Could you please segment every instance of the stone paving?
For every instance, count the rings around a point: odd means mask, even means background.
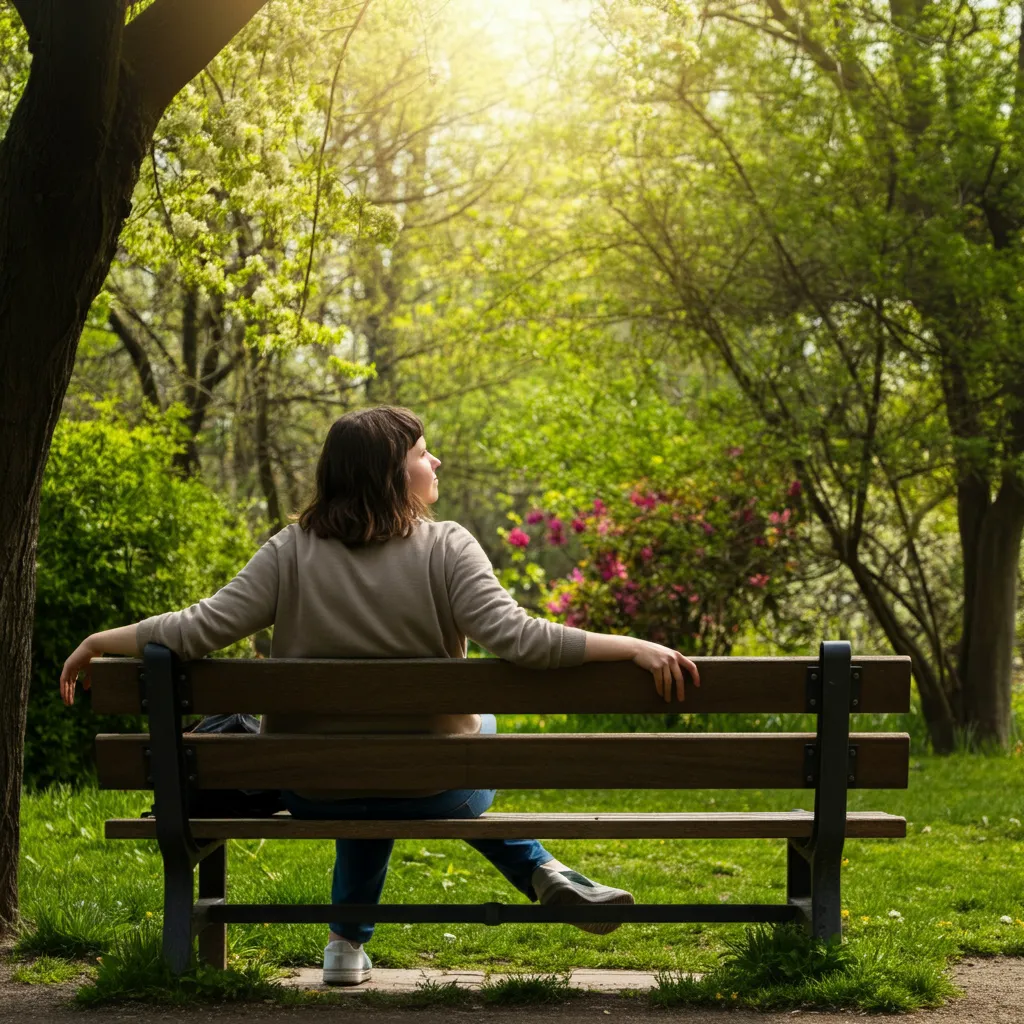
[[[439,985],[453,983],[469,989],[480,989],[486,982],[495,983],[508,977],[524,978],[523,974],[512,975],[463,970],[445,971],[425,968],[409,969],[388,969],[374,968],[370,980],[359,985],[348,986],[322,985],[322,968],[304,968],[297,970],[289,977],[280,980],[283,985],[308,990],[321,990],[354,994],[369,991],[378,991],[392,993],[411,993],[429,981]],[[656,987],[656,975],[652,972],[621,970],[577,969],[571,972],[569,984],[573,988],[606,993],[629,991],[644,991]]]

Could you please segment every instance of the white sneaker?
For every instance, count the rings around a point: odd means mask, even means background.
[[[324,951],[323,984],[355,985],[367,981],[371,975],[372,963],[361,944],[354,944],[344,939],[329,941]]]
[[[536,869],[531,880],[541,904],[553,906],[579,905],[634,904],[634,897],[628,891],[595,883],[580,873],[560,865],[553,869],[546,864]],[[574,923],[576,927],[594,934],[606,934],[619,927],[620,922]]]

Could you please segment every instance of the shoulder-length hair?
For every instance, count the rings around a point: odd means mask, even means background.
[[[298,516],[299,527],[323,539],[336,538],[350,548],[410,535],[418,519],[429,518],[429,507],[409,490],[406,468],[407,454],[423,433],[422,421],[410,411],[400,407],[378,406],[348,413],[336,420],[330,428],[317,464],[314,497]]]

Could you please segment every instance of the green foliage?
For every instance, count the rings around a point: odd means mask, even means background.
[[[25,984],[61,984],[78,978],[83,972],[82,964],[65,958],[48,956],[40,956],[30,962],[19,964],[12,973],[12,980]]]
[[[258,960],[233,968],[222,970],[208,966],[193,965],[181,975],[174,975],[162,957],[160,930],[145,922],[141,927],[119,933],[108,953],[100,958],[94,979],[76,994],[76,1003],[83,1008],[133,1001],[151,1003],[236,1002],[272,998],[281,988],[275,981],[276,969]]]
[[[480,989],[480,995],[484,1003],[491,1006],[514,1006],[560,1004],[583,995],[582,990],[573,988],[570,983],[571,979],[569,972],[564,974],[508,976],[494,981],[489,981]]]
[[[66,958],[85,958],[101,953],[108,948],[115,936],[115,924],[106,909],[93,900],[70,896],[58,887],[53,900],[37,907],[32,916],[32,926],[24,931],[16,942],[16,953]]]
[[[366,1005],[378,1008],[425,1009],[436,1007],[464,1007],[474,1002],[474,994],[472,990],[455,982],[441,983],[428,980],[418,985],[413,993],[392,993],[375,990],[371,990],[361,993],[361,1002]]]
[[[212,593],[241,567],[256,545],[243,519],[198,479],[180,479],[171,468],[182,439],[174,418],[150,416],[134,426],[123,420],[108,405],[97,405],[95,420],[60,422],[54,436],[42,493],[37,565],[37,600],[33,644],[33,670],[25,753],[26,782],[35,786],[89,775],[95,734],[106,729],[104,719],[93,714],[81,695],[72,710],[63,707],[56,684],[65,659],[86,635],[184,606]],[[125,720],[106,720],[115,731],[126,726]]]
[[[723,966],[728,974],[742,978],[748,987],[760,988],[775,985],[818,980],[832,973],[849,973],[856,960],[840,941],[824,942],[815,939],[804,929],[795,925],[784,925],[776,927],[763,926],[746,929],[743,940],[730,942],[722,959]]]

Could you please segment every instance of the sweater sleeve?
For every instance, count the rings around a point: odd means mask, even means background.
[[[269,541],[261,547],[237,576],[213,595],[181,611],[165,613],[142,620],[136,627],[136,642],[141,652],[149,641],[162,644],[186,660],[195,659],[231,644],[273,624],[276,616],[278,591],[278,559],[276,546]]]
[[[488,558],[479,543],[466,531],[467,540],[455,560],[449,590],[451,606],[456,626],[464,634],[498,657],[530,668],[556,668],[582,664],[586,640],[584,631],[530,616],[498,582]]]

